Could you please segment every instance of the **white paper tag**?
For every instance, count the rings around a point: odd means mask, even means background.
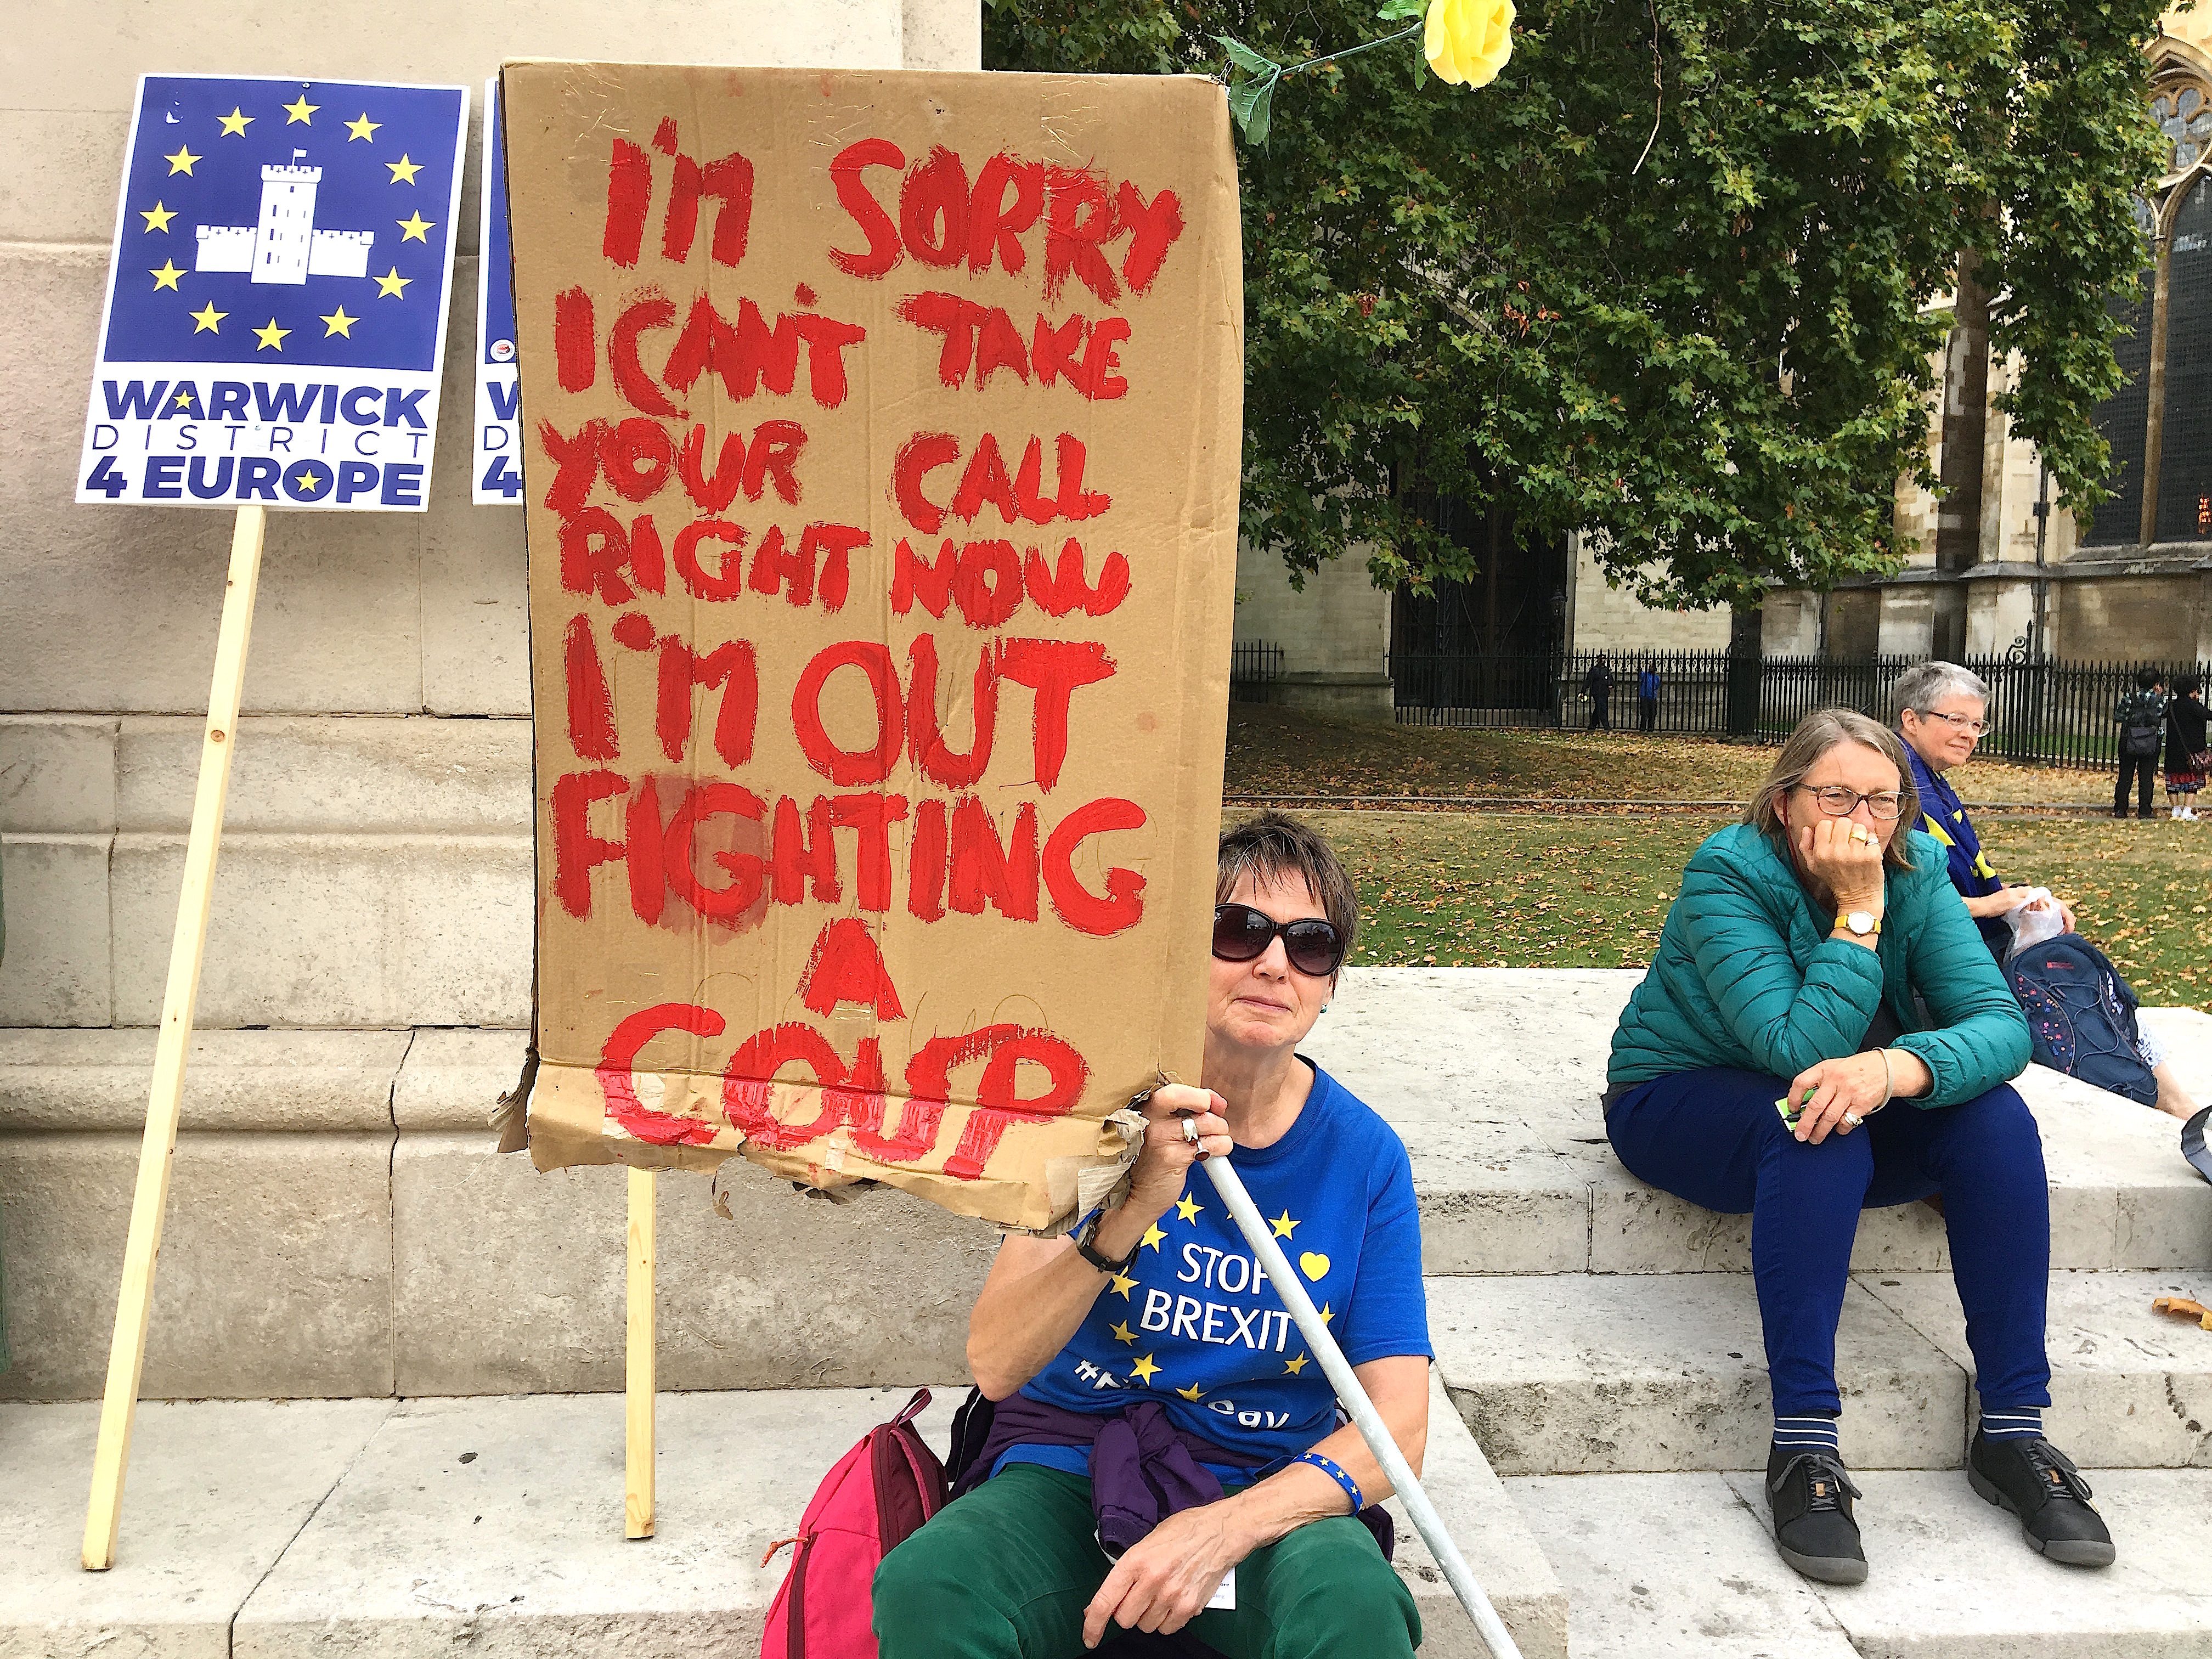
[[[1224,1575],[1212,1596],[1206,1605],[1206,1610],[1234,1610],[1236,1607],[1235,1570],[1232,1566]]]

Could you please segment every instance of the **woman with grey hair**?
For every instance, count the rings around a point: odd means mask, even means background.
[[[2050,1243],[2048,1183],[2036,1122],[2009,1082],[2029,1061],[2027,1021],[1948,885],[1918,817],[1905,757],[1893,732],[1853,710],[1824,709],[1808,716],[1784,746],[1741,822],[1708,838],[1690,860],[1647,975],[1629,1000],[1613,1037],[1603,1111],[1612,1147],[1638,1178],[1711,1211],[1752,1214],[1752,1255],[1775,1414],[1765,1479],[1778,1552],[1800,1573],[1830,1583],[1859,1583],[1868,1575],[1838,1431],[1837,1333],[1861,1211],[1940,1194],[1983,1413],[1967,1461],[1974,1491],[2021,1516],[2030,1546],[2052,1560],[2089,1567],[2110,1564],[2115,1549],[2074,1465],[2043,1437],[2041,1410],[2051,1403],[2045,1324]]]
[[[1989,688],[1980,678],[1959,665],[1933,660],[1916,665],[1900,676],[1895,691],[1898,726],[1920,805],[1921,827],[1946,849],[1948,874],[1996,960],[2002,963],[2013,947],[2007,916],[2022,900],[2020,888],[2008,887],[1990,865],[1962,802],[1941,775],[1970,757],[1985,728]],[[2162,1046],[2147,1031],[2138,1031],[2137,1048],[2157,1083],[2157,1109],[2185,1121],[2197,1109]],[[2076,932],[2075,912],[2059,899],[2063,931]]]

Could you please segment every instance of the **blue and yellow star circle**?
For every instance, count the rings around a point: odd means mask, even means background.
[[[318,501],[328,495],[334,483],[335,468],[325,460],[309,459],[294,462],[282,475],[282,488],[292,500],[306,502]]]
[[[439,306],[453,227],[447,223],[466,95],[461,89],[234,77],[147,76],[143,83],[118,238],[118,263],[102,356],[110,362],[231,362],[298,358],[303,365],[431,370],[437,362]],[[303,282],[254,282],[240,242],[251,246],[261,214],[264,168],[313,169],[313,264]],[[343,271],[364,237],[368,256],[358,276]]]

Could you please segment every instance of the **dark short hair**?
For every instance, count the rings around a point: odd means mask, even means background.
[[[2135,683],[2139,689],[2147,690],[2152,689],[2160,684],[2164,676],[2159,670],[2147,667],[2137,671],[2135,676]]]
[[[2173,683],[2173,689],[2177,695],[2185,697],[2200,692],[2203,679],[2194,672],[2179,675]]]
[[[1228,902],[1239,878],[1249,872],[1263,884],[1278,882],[1292,874],[1301,877],[1350,951],[1358,923],[1358,901],[1352,882],[1328,841],[1309,825],[1283,812],[1269,810],[1242,822],[1222,834],[1218,848],[1216,904]]]

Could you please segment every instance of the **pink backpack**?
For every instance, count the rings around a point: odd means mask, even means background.
[[[884,1555],[907,1539],[945,1504],[947,1483],[942,1465],[911,1424],[933,1397],[921,1388],[891,1421],[875,1428],[838,1462],[821,1483],[801,1518],[801,1533],[770,1547],[763,1565],[787,1543],[797,1546],[793,1564],[769,1610],[761,1649],[761,1659],[876,1659],[878,1650],[872,1624],[873,1574]]]

